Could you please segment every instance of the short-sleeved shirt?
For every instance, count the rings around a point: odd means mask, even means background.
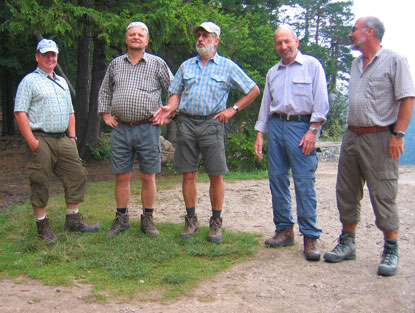
[[[169,90],[170,93],[180,95],[180,102],[179,111],[190,115],[199,116],[203,116],[218,113],[226,109],[227,100],[231,89],[238,90],[246,95],[256,84],[235,62],[216,53],[203,67],[202,62],[199,55],[189,59],[182,63],[171,84]]]
[[[150,118],[162,105],[162,101],[161,97],[163,88],[167,92],[173,76],[166,62],[159,57],[145,52],[139,62],[133,66],[128,57],[128,53],[118,57],[113,60],[108,67],[99,92],[99,100],[98,113],[110,113],[121,120],[127,122],[134,122],[144,120]]]
[[[38,67],[35,71],[25,76],[18,86],[15,102],[15,112],[26,112],[28,116],[30,126],[32,130],[39,130],[51,133],[62,133],[67,130],[69,122],[69,115],[74,112],[72,104],[71,97],[68,85],[64,78],[53,73],[53,79]]]
[[[273,113],[283,113],[293,115],[311,115],[311,122],[318,122],[325,121],[329,108],[326,78],[324,70],[320,62],[315,58],[308,55],[303,55],[299,50],[296,57],[293,62],[287,65],[281,61],[275,65],[268,71],[259,116],[255,128],[257,130],[264,133],[268,131],[268,123],[270,118]]]
[[[359,127],[386,126],[393,124],[397,121],[400,100],[407,97],[414,97],[415,93],[408,62],[406,58],[390,50],[381,48],[363,71],[363,55],[357,57],[352,64],[350,81],[349,86],[349,107],[347,119],[348,125]]]

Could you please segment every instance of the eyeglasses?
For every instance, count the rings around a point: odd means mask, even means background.
[[[208,39],[206,38],[210,37],[214,35],[210,33],[196,33],[195,36],[196,40],[197,39],[200,37],[204,38],[202,39]]]

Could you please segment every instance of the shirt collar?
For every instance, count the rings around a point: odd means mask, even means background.
[[[50,76],[39,67],[37,67],[35,71],[37,73],[41,75],[43,75],[47,77]],[[53,79],[58,81],[59,79],[55,73],[54,71],[53,73]]]
[[[211,59],[214,63],[219,64],[219,60],[220,56],[218,52],[216,52],[214,56],[210,59],[209,58],[209,62]],[[195,58],[195,63],[197,63],[201,62],[200,55],[197,55],[196,60]]]
[[[279,70],[280,67],[286,67],[294,63],[299,63],[301,66],[304,62],[304,56],[299,49],[298,51],[297,49],[297,54],[295,60],[289,64],[284,64],[282,60],[277,64]]]
[[[367,68],[371,63],[375,62],[376,59],[383,53],[384,49],[382,46],[376,53],[372,59],[370,61],[366,67]],[[363,71],[363,54],[362,54],[357,57],[358,58],[358,62],[360,71]]]
[[[142,57],[139,62],[141,62],[141,60],[144,60],[146,62],[148,61],[148,57],[149,57],[147,52],[144,52],[143,56]],[[125,60],[131,63],[130,59],[129,58],[128,51],[124,56],[124,60]]]

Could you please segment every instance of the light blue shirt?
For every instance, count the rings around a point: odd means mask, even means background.
[[[216,53],[214,57],[209,60],[203,67],[199,56],[191,58],[182,63],[173,80],[169,88],[169,92],[180,96],[180,102],[179,111],[191,115],[208,115],[218,113],[226,109],[227,100],[231,89],[238,90],[246,95],[256,84],[238,65],[228,58],[223,57]]]
[[[303,55],[299,50],[296,57],[296,59],[287,66],[281,61],[270,69],[267,74],[265,87],[260,110],[258,120],[255,126],[255,130],[265,133],[268,131],[268,123],[270,118],[273,113],[283,113],[293,115],[307,115],[311,114],[311,122],[325,122],[329,107],[327,87],[325,73],[321,63],[315,58],[308,55]]]
[[[50,78],[47,74],[38,67],[35,71],[25,76],[18,86],[15,102],[15,112],[26,112],[28,116],[30,126],[32,130],[40,130],[51,133],[62,133],[67,130],[69,122],[69,114],[74,113],[69,88],[64,78],[54,73],[54,80]]]

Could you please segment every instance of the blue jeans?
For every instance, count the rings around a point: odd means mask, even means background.
[[[312,238],[319,238],[321,234],[321,230],[315,226],[317,218],[316,210],[315,171],[317,169],[318,159],[314,150],[308,157],[302,153],[302,147],[299,146],[300,141],[309,128],[309,122],[303,122],[287,121],[276,118],[271,118],[269,123],[268,146],[268,167],[270,187],[272,196],[273,214],[277,232],[293,226],[295,222],[293,218],[291,207],[290,180],[290,169],[291,167],[293,177],[297,206],[297,219],[300,232],[305,236]]]

